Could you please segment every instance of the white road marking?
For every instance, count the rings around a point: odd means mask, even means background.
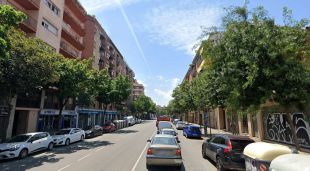
[[[136,162],[131,171],[135,171],[136,168],[143,155],[146,150],[147,146],[148,148],[148,144],[147,142],[144,148]],[[155,135],[156,131],[155,131],[150,138],[150,139]]]
[[[87,154],[87,155],[77,160],[78,161],[80,161],[90,156],[91,156],[91,154]]]
[[[100,151],[104,149],[104,147],[102,147],[98,149],[97,148],[96,152]]]
[[[69,164],[64,167],[57,170],[57,171],[61,171],[71,166],[71,164]]]

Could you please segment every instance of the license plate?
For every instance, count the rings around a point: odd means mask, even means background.
[[[158,150],[157,153],[159,155],[169,155],[170,153],[170,151],[166,150]]]

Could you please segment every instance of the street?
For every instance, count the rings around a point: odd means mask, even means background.
[[[107,134],[91,139],[87,139],[83,142],[74,143],[69,146],[64,146],[56,147],[50,152],[44,152],[31,155],[23,160],[13,159],[15,160],[2,161],[0,164],[0,171],[7,171],[11,170],[18,171],[28,170],[39,171],[83,171],[89,169],[93,171],[147,171],[145,162],[147,143],[147,139],[150,139],[156,132],[155,121],[145,121],[144,123],[135,125],[118,131],[113,133]],[[207,160],[202,158],[201,153],[201,145],[203,140],[191,139],[187,139],[182,135],[182,131],[178,131],[181,143],[183,160],[184,165],[182,168],[183,171],[203,171],[205,170],[212,171],[216,170],[215,166]],[[154,167],[152,170],[168,171],[177,169],[168,167]]]

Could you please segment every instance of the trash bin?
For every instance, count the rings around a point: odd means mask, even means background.
[[[308,154],[287,154],[279,156],[276,158],[271,162],[269,170],[272,171],[310,171],[310,155]]]
[[[280,155],[289,154],[293,151],[288,147],[283,145],[268,143],[262,142],[258,142],[256,143],[252,143],[246,146],[244,150],[243,154],[245,161],[245,163],[246,171],[268,171],[268,169],[272,160]]]

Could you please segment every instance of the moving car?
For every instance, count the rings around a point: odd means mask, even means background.
[[[161,134],[167,135],[171,135],[175,137],[178,143],[180,142],[178,137],[178,133],[173,129],[169,128],[165,128],[161,130],[160,133]]]
[[[106,133],[112,132],[116,131],[116,127],[114,123],[110,122],[108,122],[101,128],[103,128],[103,132]]]
[[[146,166],[149,170],[151,166],[157,165],[170,166],[174,166],[181,167],[183,162],[182,161],[181,148],[177,142],[174,136],[168,135],[156,134],[152,139],[147,141],[150,142],[149,146],[147,150],[146,162]]]
[[[179,130],[183,130],[183,129],[185,126],[185,122],[181,121],[178,121],[176,124],[176,129]]]
[[[157,130],[158,129],[157,133],[160,133],[161,129],[168,128],[172,128],[173,127],[170,121],[160,121],[158,124]]]
[[[223,171],[227,169],[236,170],[244,170],[245,168],[245,161],[242,157],[243,151],[246,146],[254,142],[253,140],[249,138],[244,136],[228,135],[222,134],[224,135],[218,135],[212,136],[214,137],[203,142],[202,147],[202,155],[204,158],[208,158],[216,162],[217,168],[219,171]]]
[[[310,155],[308,154],[284,154],[286,155],[281,155],[276,158],[272,160],[269,169],[271,171],[305,171],[310,170]]]
[[[55,145],[64,145],[68,146],[71,143],[79,141],[83,141],[85,137],[85,133],[84,130],[77,128],[66,128],[68,129],[63,129],[55,133],[56,134],[52,136]]]
[[[92,127],[89,127],[89,128],[85,130],[85,138],[89,138],[101,135],[103,134],[103,128],[101,126],[97,125],[96,125]]]
[[[201,138],[201,135],[200,126],[192,125],[190,125],[183,128],[183,135],[187,138]]]
[[[0,144],[0,159],[4,159],[15,158],[20,157],[18,158],[22,159],[28,156],[28,154],[47,149],[48,150],[52,150],[53,148],[53,140],[49,133],[43,132],[37,132],[33,133],[30,133],[18,135],[13,137],[6,142],[7,143]]]

